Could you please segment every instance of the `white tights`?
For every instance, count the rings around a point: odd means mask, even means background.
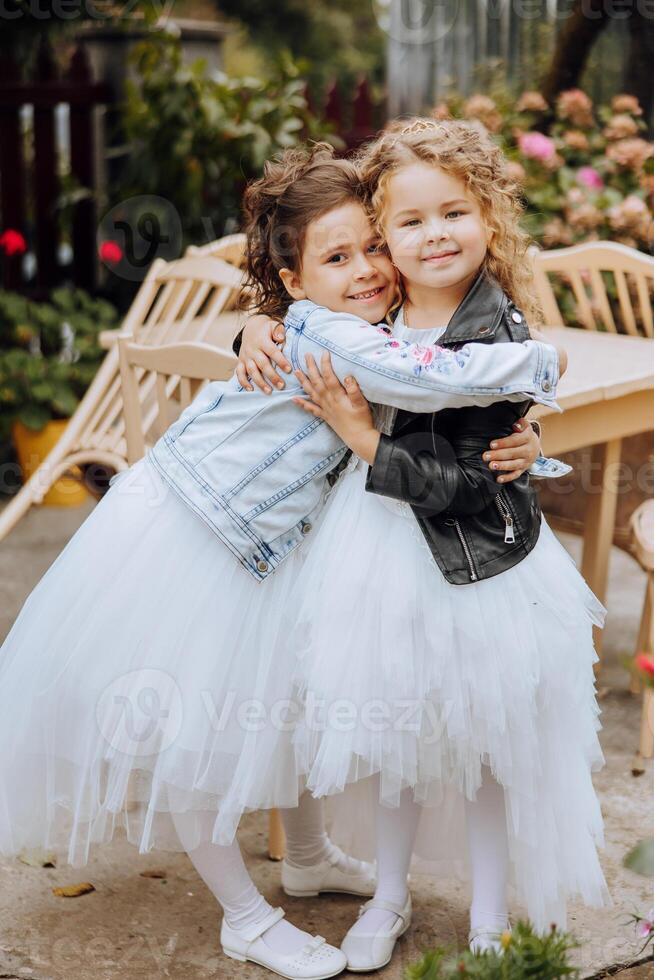
[[[209,841],[189,850],[196,814],[172,813],[173,819],[179,839],[200,876],[222,907],[226,923],[231,929],[240,930],[263,921],[273,908],[257,889],[246,868],[237,839],[229,846],[217,845]],[[315,800],[309,793],[303,793],[296,809],[285,809],[281,811],[287,838],[287,859],[298,866],[316,864],[335,849],[325,832],[322,800]],[[285,920],[281,920],[263,933],[262,939],[278,953],[290,953],[302,947],[312,937]],[[205,840],[209,836],[216,815],[208,811],[201,816]]]
[[[509,859],[504,789],[494,778],[488,766],[482,766],[482,783],[474,801],[465,800],[467,835],[472,877],[472,901],[470,913],[470,929],[487,926],[500,931],[507,927],[507,886]]]
[[[508,846],[503,788],[493,777],[489,767],[482,766],[482,783],[475,801],[465,800],[467,834],[472,876],[471,928],[487,926],[500,930],[507,924],[507,904]],[[238,842],[234,840],[228,847],[207,842],[187,852],[197,871],[222,907],[227,925],[238,930],[262,921],[272,908],[255,886],[245,866]],[[414,801],[411,789],[402,793],[399,807],[378,806],[376,814],[377,846],[377,886],[375,897],[403,905],[406,899],[407,887],[406,881],[421,807]],[[287,860],[299,866],[310,866],[325,858],[334,848],[325,831],[322,801],[304,793],[296,810],[281,810],[287,839]],[[278,952],[289,953],[305,944],[310,935],[281,920],[263,934],[264,941]],[[353,931],[367,932],[390,927],[396,919],[393,912],[370,908],[353,927]],[[173,814],[175,826],[182,845],[190,841],[190,829],[195,818],[193,814]],[[203,815],[208,835],[216,815],[208,812]],[[376,777],[376,793],[380,789]]]
[[[474,801],[465,800],[466,826],[472,878],[472,902],[470,912],[470,928],[488,926],[501,931],[507,924],[508,842],[503,788],[494,778],[488,766],[482,766],[482,783]],[[398,808],[377,805],[377,889],[374,897],[403,905],[406,899],[407,889],[406,881],[420,813],[420,805],[414,801],[412,791],[406,789],[402,794]],[[365,911],[350,932],[372,932],[393,927],[396,917],[393,913],[375,908]],[[375,790],[378,799],[379,783],[376,777]]]

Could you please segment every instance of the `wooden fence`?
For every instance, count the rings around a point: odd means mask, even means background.
[[[56,110],[61,103],[68,106],[70,173],[77,184],[94,191],[96,184],[94,139],[95,135],[94,114],[96,107],[113,101],[109,85],[93,81],[85,52],[79,45],[73,52],[67,70],[60,76],[50,48],[45,42],[38,51],[33,79],[25,80],[18,65],[7,58],[0,62],[0,211],[3,229],[15,229],[23,234],[34,251],[36,260],[35,281],[29,289],[39,299],[62,280],[63,272],[57,261],[61,232],[57,200],[61,190],[59,159],[56,135]],[[91,290],[95,286],[96,255],[96,218],[93,198],[80,199],[72,210],[71,241],[73,255],[72,278],[77,285]],[[8,289],[24,290],[21,255],[2,257],[2,285]],[[25,107],[31,107],[34,123],[28,132],[24,125]]]
[[[318,114],[332,125],[336,134],[340,136],[348,150],[356,148],[360,143],[374,135],[384,124],[386,117],[384,104],[373,99],[367,78],[361,77],[349,98],[341,91],[337,81],[332,82],[327,90],[324,107]]]
[[[12,228],[25,236],[34,272],[25,282],[23,255],[0,255],[0,287],[23,292],[41,300],[65,278],[90,291],[97,287],[96,206],[95,194],[99,191],[96,161],[105,155],[106,146],[96,146],[95,110],[114,101],[112,87],[104,81],[93,81],[86,52],[81,44],[75,48],[66,70],[60,74],[49,46],[45,41],[39,50],[32,79],[24,79],[18,65],[9,60],[0,61],[0,232]],[[361,78],[353,89],[343,89],[335,81],[327,88],[319,107],[312,105],[314,113],[330,123],[349,151],[376,133],[384,122],[384,107],[373,99],[367,79]],[[72,187],[89,189],[91,195],[82,195],[65,213],[71,224],[65,229],[72,248],[72,261],[63,267],[59,262],[63,214],[58,202],[63,186],[63,173],[72,177]],[[67,114],[56,116],[60,105],[68,106]]]

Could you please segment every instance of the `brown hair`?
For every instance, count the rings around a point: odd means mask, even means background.
[[[392,127],[359,152],[358,163],[367,198],[379,230],[383,236],[385,194],[390,177],[402,167],[419,162],[428,163],[461,180],[480,206],[482,218],[489,232],[489,243],[482,269],[495,278],[503,290],[533,323],[543,322],[543,314],[532,286],[533,273],[527,250],[531,240],[519,224],[524,210],[519,187],[510,174],[506,158],[485,129],[478,123],[454,119],[439,120],[419,118],[410,123]]]
[[[247,302],[260,312],[276,318],[283,318],[291,301],[279,276],[280,268],[300,271],[307,224],[324,214],[351,201],[364,202],[358,168],[353,161],[335,158],[333,147],[326,143],[289,149],[265,164],[263,176],[247,185],[244,197],[247,241]]]

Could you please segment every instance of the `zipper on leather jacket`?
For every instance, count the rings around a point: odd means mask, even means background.
[[[514,520],[508,504],[504,499],[500,491],[494,499],[501,516],[505,523],[505,531],[504,540],[506,544],[515,544]]]
[[[461,543],[469,568],[470,575],[472,581],[476,581],[478,577],[472,556],[471,550],[461,527],[458,519],[454,518],[450,518],[446,523],[449,523],[454,526]]]

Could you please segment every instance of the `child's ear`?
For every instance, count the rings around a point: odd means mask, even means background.
[[[301,280],[298,274],[292,270],[287,268],[283,268],[279,272],[280,277],[285,288],[289,295],[295,300],[307,299],[306,292],[302,289]]]

